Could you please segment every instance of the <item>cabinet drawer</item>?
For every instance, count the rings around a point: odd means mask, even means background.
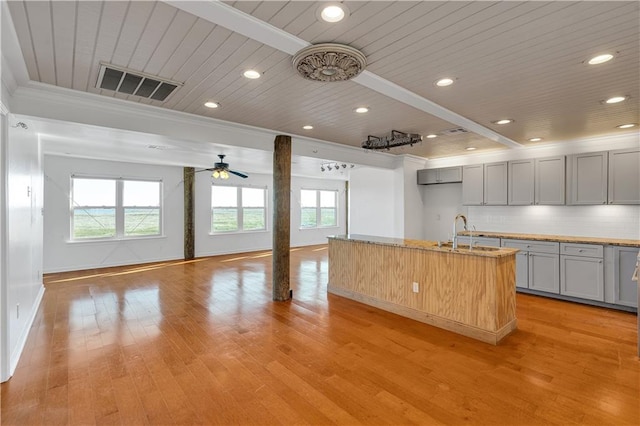
[[[585,244],[565,243],[560,243],[560,253],[564,255],[568,255],[590,257],[602,258],[604,251],[602,245]]]
[[[516,248],[525,251],[540,253],[559,254],[559,243],[557,242],[534,241],[528,240],[524,240],[502,239],[502,247]]]

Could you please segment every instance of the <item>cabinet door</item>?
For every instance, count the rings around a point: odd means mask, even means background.
[[[578,205],[595,204],[607,204],[607,168],[608,152],[597,152],[595,153],[576,154],[569,157],[570,196],[569,199],[570,204]]]
[[[463,166],[463,179],[462,183],[463,195],[463,205],[483,205],[483,187],[484,165],[480,163],[479,165]]]
[[[510,161],[508,164],[508,205],[530,205],[534,203],[534,161],[529,159],[530,160],[524,160]]]
[[[521,252],[516,253],[516,288],[529,288],[529,269],[528,252],[524,251],[519,251]]]
[[[638,283],[631,280],[632,275],[635,269],[639,248],[620,247],[616,249],[614,271],[615,271],[614,288],[614,303],[627,306],[638,307]]]
[[[484,164],[484,205],[507,205],[507,184],[508,166],[507,162]]]
[[[609,152],[609,175],[608,202],[611,204],[640,204],[640,149],[628,149]]]
[[[560,289],[559,280],[559,256],[556,254],[551,254],[535,253],[529,252],[529,288],[535,290],[543,291],[558,294]]]
[[[565,156],[545,158],[535,160],[535,204],[546,205],[560,205],[565,204]]]
[[[457,167],[450,167],[446,168],[438,169],[438,175],[437,179],[439,183],[443,183],[462,182],[462,167]]]
[[[604,301],[604,267],[602,258],[593,258],[576,256],[560,255],[561,267],[560,281],[561,287],[560,294],[587,299],[600,301]]]
[[[418,170],[417,175],[417,184],[433,184],[437,183],[438,175],[438,169],[424,169],[422,170]]]

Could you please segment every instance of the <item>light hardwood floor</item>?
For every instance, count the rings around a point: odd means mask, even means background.
[[[271,302],[269,251],[157,264],[47,275],[45,296],[14,377],[1,387],[2,425],[71,424],[360,424],[595,424],[599,425],[640,424],[640,362],[636,356],[636,315],[524,295],[517,295],[518,330],[496,347],[335,296],[326,296],[327,256],[326,245],[292,250],[293,302]]]

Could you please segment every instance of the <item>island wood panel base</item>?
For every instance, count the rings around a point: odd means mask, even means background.
[[[477,256],[461,253],[441,252],[351,240],[329,239],[329,291],[393,312],[494,344],[498,342],[516,328],[515,305],[515,255],[497,257]],[[418,284],[418,292],[413,292],[413,282]]]
[[[447,330],[478,340],[495,345],[501,340],[517,328],[517,320],[515,318],[500,329],[495,332],[485,330],[426,313],[421,311],[378,299],[351,291],[333,287],[329,284],[327,292],[340,296],[371,306],[440,328]]]

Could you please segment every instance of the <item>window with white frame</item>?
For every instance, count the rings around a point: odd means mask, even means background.
[[[216,233],[266,230],[266,188],[212,185],[211,200],[212,200],[211,221],[211,232]]]
[[[301,228],[309,228],[332,227],[337,226],[337,201],[338,191],[332,190],[314,190],[302,189],[300,198],[301,210]]]
[[[161,235],[161,197],[162,185],[161,181],[118,179],[91,177],[71,177],[71,236],[72,240],[95,239],[108,239],[129,238]]]

